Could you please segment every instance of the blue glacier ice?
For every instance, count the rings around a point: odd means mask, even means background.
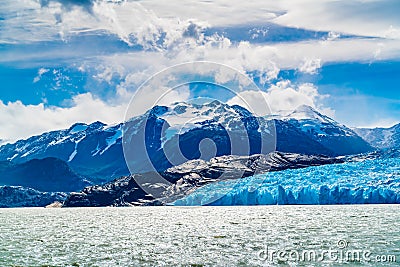
[[[200,188],[181,199],[176,200],[172,205],[258,205],[311,204],[369,204],[400,203],[400,157],[381,157],[374,159],[361,159],[340,164],[325,165],[292,170],[287,170],[256,175],[241,179],[217,182]]]

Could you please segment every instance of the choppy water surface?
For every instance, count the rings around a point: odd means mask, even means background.
[[[174,207],[112,208],[50,209],[35,208],[23,209],[0,209],[0,266],[237,266],[302,265],[306,266],[337,265],[340,260],[350,265],[391,266],[400,265],[400,205],[349,205],[347,206],[277,206],[203,207],[184,208]],[[367,253],[367,260],[360,260],[340,257],[340,253],[352,252],[357,250],[361,253]],[[297,253],[301,255],[305,251],[313,251],[317,253],[316,261],[310,258],[296,258]],[[319,253],[329,249],[339,254],[330,258],[326,253],[322,261]],[[270,252],[274,250],[287,252],[280,258]],[[398,262],[393,262],[393,254]],[[386,262],[378,264],[378,260]]]

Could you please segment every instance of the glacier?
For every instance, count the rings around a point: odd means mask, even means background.
[[[251,176],[246,178],[212,183],[198,189],[192,193],[169,204],[179,206],[214,205],[282,205],[291,204],[295,205],[342,204],[400,204],[400,158],[398,153],[392,153],[372,159],[356,158],[344,163],[310,167],[302,169],[288,170],[273,172]]]

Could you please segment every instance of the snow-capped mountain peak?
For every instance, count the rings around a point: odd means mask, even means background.
[[[202,122],[211,120],[225,125],[229,120],[240,117],[237,108],[220,102],[216,100],[202,105],[193,103],[179,102],[175,103],[169,107],[168,106],[168,111],[161,115],[160,117],[168,122],[171,127],[177,126],[189,123],[190,124],[198,124]]]
[[[202,104],[182,102],[176,102],[169,106],[155,106],[145,114],[148,116],[152,115],[166,122],[168,126],[165,131],[162,141],[162,145],[169,140],[176,134],[183,134],[189,131],[197,128],[212,127],[222,127],[228,131],[243,130],[247,127],[249,122],[245,120],[250,118],[254,124],[253,126],[258,128],[254,115],[246,109],[236,105],[231,106],[216,100]],[[138,122],[146,118],[146,116],[142,116]]]
[[[333,152],[333,155],[348,154],[353,154],[362,151],[366,152],[371,150],[373,148],[363,140],[352,130],[329,117],[321,113],[312,107],[306,105],[302,105],[291,111],[287,111],[287,110],[279,112],[275,115],[267,116],[266,119],[273,119],[285,122],[293,126],[302,132],[310,138],[316,141]]]
[[[331,118],[327,116],[322,114],[314,108],[308,105],[301,105],[296,108],[297,109],[291,110],[281,110],[272,115],[267,116],[267,118],[270,118],[282,120],[311,120],[318,121],[322,123],[327,123],[338,124],[336,121]]]
[[[289,119],[304,120],[311,119],[326,123],[336,123],[335,121],[327,116],[323,115],[312,107],[307,105],[302,105],[298,107],[292,112],[286,116]]]
[[[231,106],[216,100],[202,104],[183,102],[176,102],[168,106],[157,105],[148,110],[145,114],[128,119],[127,122],[134,122],[138,124],[151,116],[166,121],[171,128],[191,128],[199,127],[206,122],[210,122],[218,123],[225,126],[232,120],[239,119],[244,116],[254,116],[252,113],[241,107],[235,105]]]
[[[277,112],[273,115],[266,116],[265,119],[274,119],[278,120],[285,121],[294,125],[302,131],[306,133],[314,135],[318,137],[329,136],[357,136],[354,132],[346,126],[339,123],[327,116],[322,114],[314,108],[310,106],[306,105],[299,105],[296,109],[292,110],[282,110]]]

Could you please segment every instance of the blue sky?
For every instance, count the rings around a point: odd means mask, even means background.
[[[9,0],[0,5],[0,122],[1,126],[0,139],[11,141],[50,130],[65,128],[77,121],[88,122],[99,120],[109,123],[122,121],[131,96],[140,85],[153,74],[173,65],[198,60],[210,61],[228,65],[251,77],[265,93],[273,112],[292,109],[302,104],[311,105],[342,123],[352,127],[387,127],[400,122],[400,99],[399,95],[400,75],[400,5],[398,1],[361,0],[357,1],[313,1],[309,0],[283,1],[187,1],[186,6],[179,1],[156,1],[88,0]]]

